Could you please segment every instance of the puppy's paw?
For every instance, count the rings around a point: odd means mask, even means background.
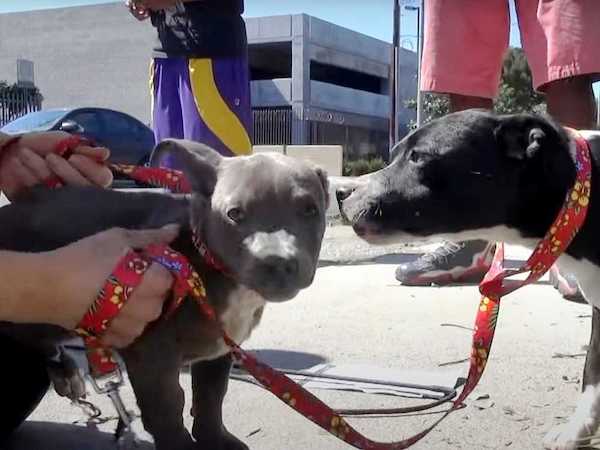
[[[589,439],[592,433],[588,426],[583,423],[570,420],[569,422],[555,427],[549,432],[546,435],[543,442],[545,450],[574,450],[580,447],[583,447],[589,444]]]
[[[249,450],[249,447],[243,442],[227,431],[224,432],[223,439],[223,450]]]
[[[183,433],[179,435],[168,435],[167,438],[157,439],[156,435],[153,436],[155,441],[155,450],[197,450],[196,443],[192,439],[187,433]]]
[[[199,435],[195,437],[196,441],[196,450],[202,450],[206,449],[217,450],[249,450],[249,447],[244,443],[226,430],[224,430],[222,434],[217,437],[205,435]]]

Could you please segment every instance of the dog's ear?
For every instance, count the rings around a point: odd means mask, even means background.
[[[206,197],[210,197],[214,190],[217,180],[217,170],[222,160],[222,156],[217,152],[211,148],[203,144],[197,142],[182,140],[168,139],[157,145],[152,154],[150,160],[151,167],[165,167],[180,170],[184,173],[194,192],[199,193]]]
[[[323,190],[325,201],[325,211],[329,208],[330,203],[329,192],[329,183],[328,176],[325,170],[319,167],[316,167],[315,170],[321,184]]]
[[[522,160],[531,159],[542,149],[547,138],[547,134],[542,125],[527,117],[511,116],[502,121],[500,125],[494,131],[495,138],[501,150],[507,157],[518,160]]]

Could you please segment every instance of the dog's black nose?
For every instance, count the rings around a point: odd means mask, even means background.
[[[269,276],[273,276],[284,279],[290,279],[296,277],[299,271],[299,263],[297,259],[293,257],[284,257],[272,255],[264,259],[262,262],[264,273]]]
[[[336,196],[338,203],[340,203],[347,199],[354,191],[356,187],[347,186],[343,186],[336,189]]]

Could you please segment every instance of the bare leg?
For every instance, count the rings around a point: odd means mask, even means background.
[[[596,124],[596,104],[594,98],[592,87],[592,80],[590,76],[582,75],[549,83],[545,88],[546,95],[549,114],[564,126],[572,127],[578,129],[594,129]]]
[[[492,110],[493,106],[493,100],[489,98],[480,97],[468,96],[457,94],[449,94],[450,108],[451,112],[455,112],[462,111],[468,109],[479,108]]]

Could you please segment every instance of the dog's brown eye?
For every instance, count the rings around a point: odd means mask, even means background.
[[[227,213],[228,218],[232,221],[236,223],[240,223],[241,222],[245,219],[245,215],[241,208],[231,208]]]

